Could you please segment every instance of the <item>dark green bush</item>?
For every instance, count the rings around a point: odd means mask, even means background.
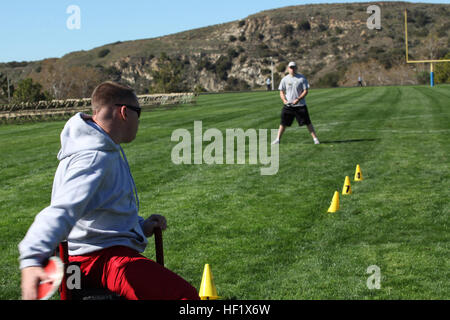
[[[290,24],[286,24],[281,27],[281,32],[282,36],[287,37],[291,36],[292,35],[294,31],[294,27]]]
[[[218,77],[222,80],[227,80],[228,76],[228,70],[230,70],[232,66],[231,58],[228,56],[220,56],[219,58],[214,65],[215,72]]]
[[[328,73],[318,80],[317,85],[319,87],[338,87],[338,82],[340,78],[340,74],[337,72],[332,72]]]
[[[416,78],[419,84],[425,84],[429,83],[430,76],[428,72],[422,71],[423,72],[419,72],[416,74]]]
[[[305,21],[301,22],[298,26],[298,29],[301,31],[309,31],[311,29],[311,25],[310,25],[309,21]]]
[[[285,71],[287,67],[287,63],[285,62],[280,63],[276,68],[276,71],[279,72],[285,72]]]
[[[235,77],[231,77],[227,79],[227,83],[224,89],[226,91],[246,91],[251,89],[250,85],[244,80],[233,78]]]
[[[327,29],[328,31],[328,27],[325,25],[321,23],[318,27],[319,27],[319,31],[322,32],[326,31]]]
[[[98,56],[99,58],[103,58],[104,57],[110,53],[110,50],[108,49],[103,49],[98,52]]]

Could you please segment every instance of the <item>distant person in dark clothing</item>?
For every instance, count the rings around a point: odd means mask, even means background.
[[[362,87],[363,86],[362,82],[362,78],[360,75],[358,78],[358,86]]]

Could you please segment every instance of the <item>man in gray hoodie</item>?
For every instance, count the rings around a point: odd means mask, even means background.
[[[128,299],[199,299],[196,289],[176,274],[139,254],[143,252],[155,227],[166,228],[166,219],[160,215],[152,215],[147,220],[138,215],[139,201],[135,184],[124,151],[119,144],[134,141],[137,133],[141,109],[136,96],[132,89],[113,82],[106,82],[99,85],[92,94],[93,117],[80,113],[69,119],[61,133],[61,148],[58,154],[59,165],[55,174],[50,205],[39,213],[19,246],[22,277],[22,299],[36,299],[38,282],[48,279],[42,267],[60,242],[67,238],[69,250],[69,261],[79,263],[83,277],[83,283],[96,287],[103,287]]]

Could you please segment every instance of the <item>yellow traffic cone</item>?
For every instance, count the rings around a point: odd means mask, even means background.
[[[349,176],[346,176],[345,179],[342,191],[342,195],[345,195],[352,194],[351,186]]]
[[[357,164],[354,178],[354,181],[362,181],[363,179],[363,178],[360,166],[361,165]]]
[[[203,275],[199,292],[199,297],[203,300],[215,300],[219,298],[214,282],[210,266],[209,264],[205,264]]]
[[[327,212],[330,213],[331,213],[335,212],[339,210],[339,195],[338,191],[335,191],[332,200],[331,204]]]

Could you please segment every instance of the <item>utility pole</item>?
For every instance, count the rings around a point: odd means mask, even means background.
[[[272,57],[270,57],[271,61],[271,88],[273,92],[274,89],[274,78],[273,65],[273,61]]]
[[[8,98],[8,106],[10,103],[10,84],[8,74],[6,71],[7,84]]]

